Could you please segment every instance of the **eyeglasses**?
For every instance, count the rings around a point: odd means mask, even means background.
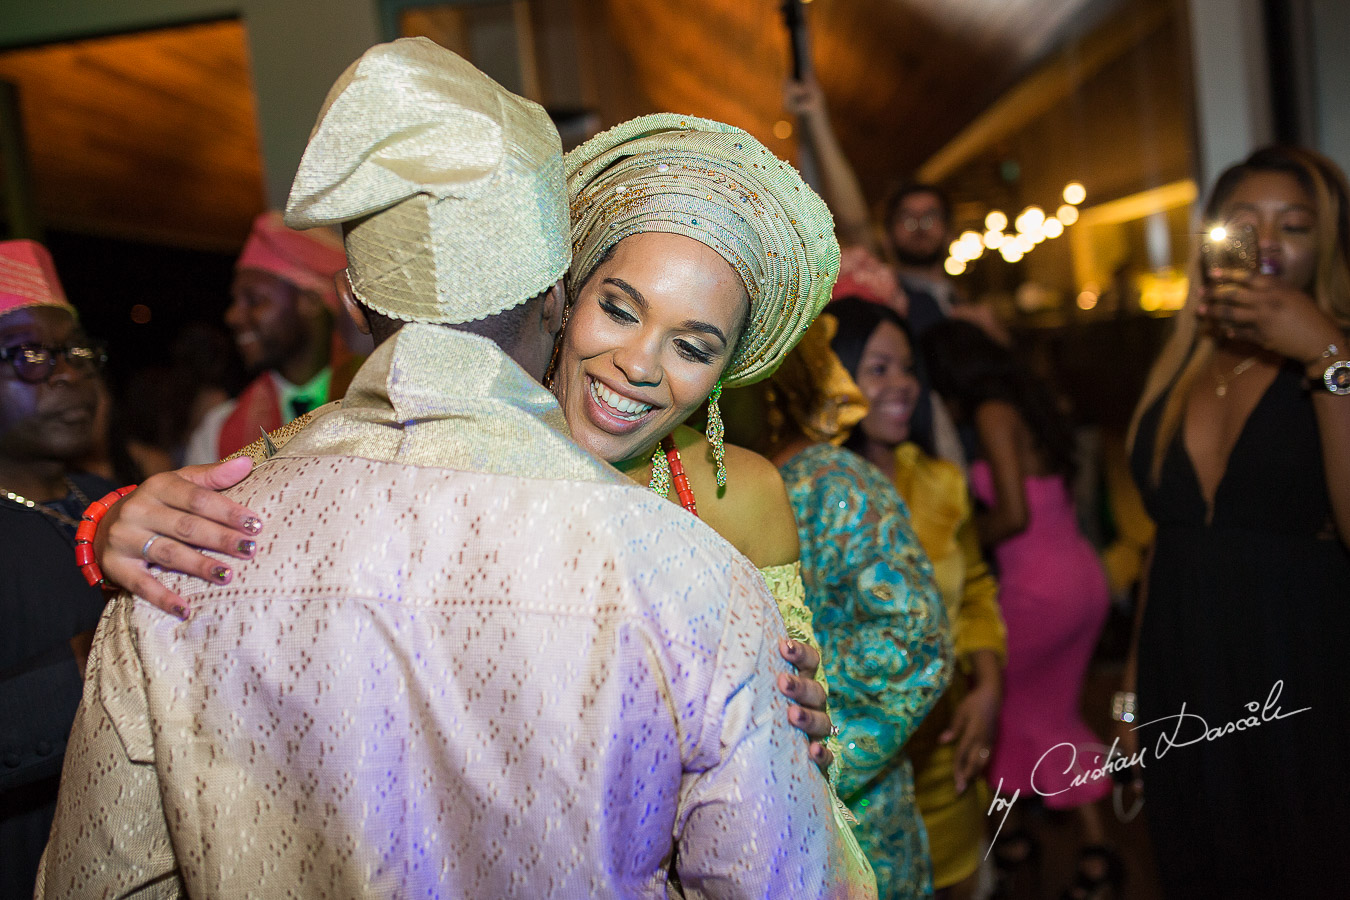
[[[937,214],[929,213],[922,216],[903,216],[898,221],[902,228],[911,232],[922,230],[928,230],[938,225],[942,220]]]
[[[32,384],[39,384],[47,381],[56,368],[58,357],[64,358],[71,369],[83,375],[91,376],[101,373],[108,360],[105,346],[92,341],[68,343],[62,346],[50,347],[34,343],[28,343],[0,349],[0,363],[9,363],[20,380]]]

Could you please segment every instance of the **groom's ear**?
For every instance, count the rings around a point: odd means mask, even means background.
[[[372,327],[365,309],[355,297],[347,270],[343,269],[334,278],[337,293],[344,312],[361,334],[371,335]]]
[[[561,278],[545,294],[541,311],[541,324],[551,338],[555,338],[560,330],[564,320],[564,312],[566,305],[566,294]]]

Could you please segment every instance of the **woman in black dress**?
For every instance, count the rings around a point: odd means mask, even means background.
[[[1135,727],[1148,801],[1146,810],[1163,887],[1168,897],[1327,897],[1344,890],[1344,849],[1350,841],[1350,779],[1344,754],[1350,749],[1350,676],[1343,665],[1350,643],[1350,361],[1350,234],[1346,178],[1331,162],[1307,150],[1267,147],[1221,175],[1206,206],[1206,225],[1255,230],[1258,272],[1209,269],[1150,375],[1131,436],[1133,470],[1157,529],[1125,691],[1138,691]]]

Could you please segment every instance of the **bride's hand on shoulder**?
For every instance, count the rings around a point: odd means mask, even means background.
[[[161,584],[150,571],[151,565],[201,578],[217,584],[226,584],[233,575],[228,566],[198,551],[210,550],[241,559],[251,559],[256,549],[255,537],[261,530],[261,519],[249,509],[216,492],[242,481],[252,468],[251,460],[241,458],[211,465],[193,466],[152,476],[108,511],[97,530],[94,543],[95,557],[106,578],[164,611],[186,620],[188,610],[184,599]]]
[[[800,640],[782,640],[779,647],[780,655],[798,670],[796,675],[780,674],[777,683],[779,691],[793,704],[789,711],[789,722],[811,739],[808,752],[811,758],[823,772],[827,772],[834,756],[824,742],[833,729],[833,723],[826,709],[826,693],[815,677],[821,662],[820,653]]]

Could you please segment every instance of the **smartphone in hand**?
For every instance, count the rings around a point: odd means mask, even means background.
[[[1262,269],[1257,235],[1254,228],[1248,224],[1216,225],[1205,234],[1201,244],[1202,275],[1207,285],[1227,280],[1232,277],[1229,273],[1247,272],[1254,275]]]

